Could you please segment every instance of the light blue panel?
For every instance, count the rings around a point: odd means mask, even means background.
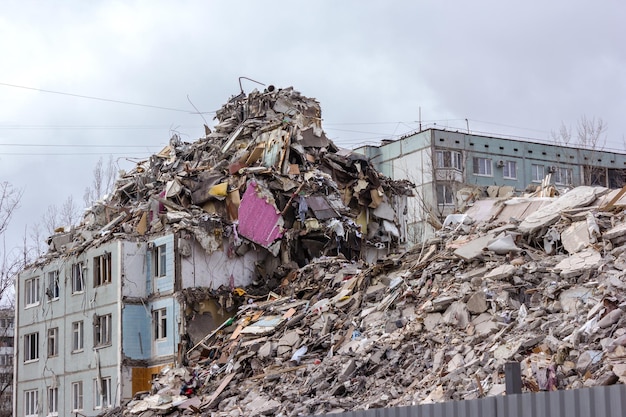
[[[151,306],[152,311],[166,308],[167,324],[167,339],[160,341],[155,341],[154,344],[155,349],[154,356],[167,356],[176,354],[179,341],[179,336],[177,330],[177,325],[180,312],[179,304],[172,298],[167,298],[165,299],[157,300],[152,303]]]
[[[146,269],[147,271],[147,289],[148,293],[159,292],[163,293],[172,292],[174,288],[174,235],[168,235],[150,241],[157,247],[162,245],[166,245],[166,276],[158,278],[153,277],[153,254],[152,250],[148,250],[148,256],[146,257],[148,264]]]
[[[122,311],[122,346],[124,355],[132,359],[150,359],[152,347],[151,338],[151,316],[149,308],[142,305],[136,305],[126,304]]]

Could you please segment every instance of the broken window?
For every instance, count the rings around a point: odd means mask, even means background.
[[[557,168],[554,173],[555,183],[555,184],[562,185],[571,185],[572,183],[572,169],[568,168]]]
[[[46,290],[46,294],[48,297],[49,301],[56,300],[59,298],[60,291],[59,284],[59,270],[54,270],[56,271],[51,271],[47,273],[48,279],[48,286]]]
[[[111,283],[111,255],[108,251],[104,254],[93,258],[93,267],[94,287],[96,287]]]
[[[39,390],[29,390],[24,392],[24,401],[25,399],[24,413],[26,417],[37,416],[39,415],[38,391]]]
[[[457,151],[441,150],[436,151],[436,163],[437,168],[453,168],[458,170],[462,169],[461,157],[461,153]]]
[[[167,318],[166,309],[164,308],[162,309],[156,310],[153,312],[154,330],[154,339],[159,340],[167,338]]]
[[[439,205],[454,205],[454,192],[450,186],[441,184],[437,184],[436,188],[437,194],[437,201]]]
[[[506,161],[504,162],[503,171],[503,178],[508,179],[516,179],[517,177],[517,172],[516,161]]]
[[[94,319],[94,347],[100,346],[111,345],[111,314],[107,315],[95,316]]]
[[[25,307],[36,305],[40,302],[39,278],[35,277],[25,281]]]
[[[82,381],[72,383],[72,412],[81,411],[83,408],[83,386]]]
[[[158,278],[159,277],[164,277],[166,274],[166,244],[154,248],[152,253],[153,263],[153,276]]]
[[[473,160],[473,174],[481,176],[492,176],[492,160],[488,158],[474,157]]]
[[[48,357],[50,357],[57,356],[59,352],[59,348],[58,343],[59,343],[58,334],[58,328],[50,328],[52,329],[48,329]]]
[[[79,262],[72,265],[71,274],[72,272],[72,293],[78,293],[84,291],[83,268],[83,262]]]
[[[72,352],[82,351],[84,346],[83,337],[83,321],[72,322]]]
[[[111,380],[111,377],[101,378],[101,385],[98,379],[94,379],[94,408],[96,409],[107,408],[111,406]]]
[[[38,331],[33,333],[27,334],[24,337],[24,362],[38,360],[39,356],[39,335]]]
[[[48,416],[58,416],[58,387],[48,387]]]
[[[542,182],[545,176],[545,169],[544,165],[532,164],[531,167],[532,182]]]

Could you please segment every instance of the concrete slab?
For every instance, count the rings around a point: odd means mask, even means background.
[[[593,202],[598,196],[607,191],[607,189],[602,187],[580,186],[569,191],[554,201],[550,204],[543,207],[526,217],[519,226],[519,230],[523,233],[532,234],[544,227],[549,226],[556,222],[560,217],[560,213],[564,210],[587,206]]]
[[[479,237],[461,246],[454,251],[454,255],[455,255],[467,261],[475,259],[481,256],[485,247],[495,238],[495,235],[491,233],[487,234],[487,235]]]
[[[585,271],[598,267],[602,259],[601,254],[593,248],[589,248],[574,254],[564,259],[555,266],[554,269],[560,272],[561,277],[568,278],[579,276]]]
[[[573,254],[581,251],[591,243],[590,240],[586,221],[580,221],[572,224],[561,233],[561,240],[564,248],[568,253]]]
[[[508,278],[514,274],[516,267],[512,265],[508,264],[504,264],[495,268],[489,272],[484,276],[485,279],[500,280]]]

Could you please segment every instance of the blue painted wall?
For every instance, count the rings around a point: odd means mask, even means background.
[[[148,250],[147,262],[148,264],[146,269],[147,273],[146,282],[147,280],[147,293],[150,294],[157,292],[162,293],[172,292],[174,288],[174,236],[170,234],[150,241],[154,244],[155,248],[162,245],[166,245],[167,260],[166,261],[166,274],[164,277],[156,278],[153,275],[153,250]]]

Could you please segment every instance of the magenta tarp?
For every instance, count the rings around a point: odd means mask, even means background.
[[[266,248],[272,244],[275,240],[282,237],[282,227],[284,222],[280,213],[273,203],[273,199],[270,192],[265,192],[257,182],[253,180],[249,184],[242,198],[239,208],[239,234],[244,237]],[[267,201],[271,199],[271,203]]]

